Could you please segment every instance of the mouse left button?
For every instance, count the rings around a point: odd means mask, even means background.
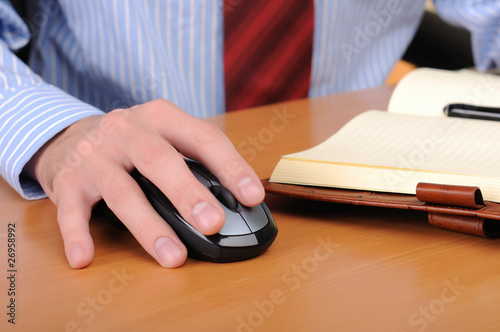
[[[217,233],[223,236],[235,236],[251,234],[253,232],[250,228],[240,215],[239,213],[235,213],[230,211],[223,207],[225,211],[226,218],[222,229]]]

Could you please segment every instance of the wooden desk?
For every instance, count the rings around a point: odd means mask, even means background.
[[[172,270],[162,268],[144,252],[129,233],[116,230],[101,220],[92,220],[91,229],[95,244],[95,259],[88,268],[73,271],[66,262],[57,224],[55,208],[49,200],[25,202],[1,180],[0,185],[0,254],[2,273],[0,284],[1,330],[24,331],[153,331],[387,331],[423,331],[498,330],[500,326],[497,310],[500,299],[500,242],[440,230],[429,226],[424,214],[302,201],[268,195],[267,202],[279,227],[278,239],[265,254],[249,261],[227,264],[206,263],[189,259],[183,268]],[[280,155],[309,147],[325,139],[356,113],[373,108],[385,109],[391,91],[388,87],[314,100],[306,100],[245,111],[211,119],[224,130],[262,178],[269,176]],[[9,223],[15,223],[16,245],[15,285],[16,325],[9,324],[9,279],[7,249]]]

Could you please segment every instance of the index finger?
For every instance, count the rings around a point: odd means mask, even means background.
[[[217,126],[201,119],[193,117],[169,101],[159,101],[151,104],[149,111],[153,114],[149,118],[158,133],[179,151],[188,157],[200,161],[219,179],[223,186],[230,190],[241,203],[248,206],[255,206],[264,200],[264,190],[256,173],[241,156],[227,137]]]

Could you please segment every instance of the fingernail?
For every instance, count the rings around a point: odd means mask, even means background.
[[[157,240],[155,244],[155,250],[160,262],[163,267],[171,268],[176,267],[183,263],[185,261],[181,258],[184,256],[184,250],[176,242],[171,239],[166,237],[162,237]]]
[[[263,198],[263,191],[262,186],[258,183],[251,177],[243,177],[238,184],[238,188],[240,193],[243,197],[248,203],[259,203]]]
[[[196,224],[202,232],[205,231],[211,231],[218,223],[221,216],[219,211],[216,207],[211,204],[207,202],[198,202],[193,208],[193,217]]]
[[[70,247],[68,258],[69,262],[72,268],[79,267],[78,263],[82,260],[83,256],[83,250],[81,246],[77,242]]]

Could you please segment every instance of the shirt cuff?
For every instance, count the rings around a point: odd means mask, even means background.
[[[20,176],[26,164],[40,148],[54,136],[73,123],[83,118],[105,114],[102,111],[73,97],[52,85],[42,84],[24,88],[20,87],[6,91],[2,91],[0,101],[0,174],[24,199],[33,200],[47,197],[40,185],[34,181]]]

